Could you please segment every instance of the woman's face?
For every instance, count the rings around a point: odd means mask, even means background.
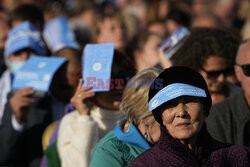
[[[159,62],[158,53],[159,55],[158,51],[158,47],[161,43],[162,41],[160,37],[156,35],[151,35],[148,39],[143,48],[142,53],[142,57],[141,61],[145,64],[143,65],[148,68],[153,67]]]
[[[181,140],[191,139],[193,137],[197,136],[205,120],[205,117],[202,103],[200,99],[196,97],[193,97],[183,96],[170,101],[165,104],[165,109],[162,114],[162,117],[163,123],[170,135],[174,138]]]
[[[107,18],[105,19],[104,19],[101,27],[101,31],[97,38],[97,43],[106,43],[113,42],[115,46],[116,49],[120,49],[124,47],[126,39],[125,35],[125,31],[123,27],[121,22],[118,19],[114,18]]]

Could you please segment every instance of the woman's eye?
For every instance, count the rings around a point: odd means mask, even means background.
[[[186,98],[184,99],[183,100],[184,105],[185,104],[190,103],[195,103],[199,102],[199,99],[197,98]]]
[[[176,107],[178,104],[178,102],[176,101],[171,101],[173,102],[169,102],[166,106],[166,109],[168,109]]]

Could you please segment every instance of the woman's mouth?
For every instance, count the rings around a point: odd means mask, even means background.
[[[179,123],[175,126],[180,127],[186,127],[190,125],[192,123]]]

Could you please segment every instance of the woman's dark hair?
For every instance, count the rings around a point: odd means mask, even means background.
[[[171,60],[172,60],[174,65],[182,66],[186,66],[196,71],[200,70],[207,59],[212,56],[216,56],[221,57],[227,60],[230,68],[234,65],[235,56],[237,52],[238,47],[240,43],[240,39],[232,33],[226,30],[222,29],[200,28],[195,28],[191,30],[191,34],[189,35],[183,44],[176,53],[172,56]]]
[[[37,6],[32,4],[23,4],[14,9],[11,13],[10,18],[10,26],[16,20],[26,21],[27,20],[31,22],[34,25],[41,31],[43,30],[44,21],[43,14],[42,10]]]
[[[124,79],[125,81],[126,82],[128,78],[132,78],[135,75],[136,71],[135,65],[133,61],[132,61],[130,57],[115,49],[114,54],[112,66],[111,78],[114,79]]]
[[[173,7],[169,12],[166,17],[166,20],[171,20],[175,22],[180,25],[184,26],[185,27],[189,27],[190,25],[191,20],[191,16],[189,15],[190,14],[182,10],[175,7]]]

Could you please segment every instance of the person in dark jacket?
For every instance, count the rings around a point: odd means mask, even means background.
[[[210,136],[206,129],[205,119],[208,114],[212,104],[210,95],[205,81],[200,74],[186,67],[176,66],[165,70],[155,79],[163,79],[163,84],[161,88],[151,87],[149,93],[149,109],[152,111],[155,118],[161,125],[161,135],[158,143],[150,149],[139,156],[128,166],[132,167],[145,166],[155,167],[170,166],[183,167],[214,166],[218,167],[237,166],[245,167],[250,165],[249,158],[249,151],[247,147],[223,143],[217,141]]]
[[[206,121],[207,123],[208,130],[214,138],[222,142],[227,142],[235,144],[244,145],[249,147],[250,145],[250,86],[249,88],[250,82],[250,53],[249,55],[250,47],[250,42],[249,40],[242,43],[239,48],[236,58],[236,64],[234,67],[236,75],[242,86],[242,91],[229,98],[225,99],[225,100],[219,103],[214,105],[211,109],[211,111]]]

